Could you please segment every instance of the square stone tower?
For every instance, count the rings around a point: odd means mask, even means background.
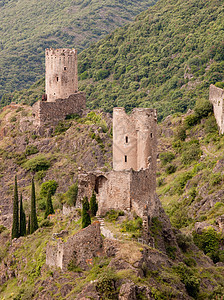
[[[149,164],[156,171],[157,149],[157,138],[156,134],[157,122],[157,114],[156,110],[147,108],[135,108],[130,115],[127,115],[124,108],[114,108],[113,113],[113,169],[116,171],[121,171],[131,169],[138,171],[141,169],[145,169],[149,167]]]
[[[78,87],[77,54],[77,50],[64,48],[62,49],[54,49],[50,48],[45,50],[45,90],[47,97],[47,102],[53,102],[57,99],[65,99],[74,93],[78,92]]]

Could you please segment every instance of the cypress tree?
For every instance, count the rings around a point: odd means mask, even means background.
[[[17,176],[15,176],[15,184],[14,189],[13,206],[13,217],[12,234],[12,239],[20,237],[19,236],[19,219],[18,202],[18,195],[17,180]]]
[[[34,179],[32,179],[32,183],[31,196],[31,208],[30,225],[30,234],[31,234],[37,230],[38,228],[38,224],[36,212],[36,205],[35,190]]]
[[[83,198],[82,207],[82,228],[84,228],[91,224],[91,219],[89,213],[89,205],[88,198],[86,197]]]
[[[21,193],[20,200],[20,221],[19,225],[20,223],[19,232],[20,236],[25,236],[26,234],[26,217],[25,213],[23,209],[22,195]]]
[[[51,193],[52,192],[48,191],[47,198],[46,206],[45,215],[45,219],[49,216],[47,215],[54,214],[54,211],[51,197]]]
[[[27,234],[30,234],[30,216],[29,214],[28,223]]]
[[[96,194],[94,192],[94,190],[90,199],[90,211],[92,216],[96,216],[97,211],[98,209],[98,205],[96,199]]]

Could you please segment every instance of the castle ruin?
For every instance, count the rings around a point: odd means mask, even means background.
[[[209,100],[213,105],[213,107],[214,113],[219,130],[219,131],[222,135],[224,132],[224,89],[216,87],[215,85],[210,85],[209,94]]]
[[[33,106],[33,115],[35,119],[34,124],[40,127],[40,126],[48,124],[55,124],[64,119],[69,115],[79,113],[86,108],[86,98],[84,92],[78,92],[78,76],[77,67],[78,63],[77,58],[77,50],[72,50],[64,48],[62,49],[54,49],[50,48],[45,50],[45,93],[43,96],[41,101],[36,102]]]
[[[109,172],[102,172],[98,171],[79,174],[79,192],[78,196],[77,207],[81,207],[81,202],[84,196],[91,197],[93,190],[96,194],[98,203],[98,215],[105,215],[108,210],[115,209],[126,211],[135,211],[139,216],[143,217],[145,209],[150,206],[155,197],[156,185],[157,136],[156,132],[157,126],[157,115],[156,110],[145,108],[135,108],[130,115],[126,114],[124,108],[114,108],[113,115],[113,170]]]

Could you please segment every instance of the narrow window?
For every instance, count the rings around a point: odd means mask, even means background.
[[[128,143],[128,136],[125,137],[126,143]]]
[[[65,72],[67,69],[65,66],[64,68]]]
[[[150,134],[151,138],[153,138],[153,133]]]
[[[125,164],[127,161],[127,156],[125,154]]]
[[[57,82],[59,80],[58,76],[57,78]]]

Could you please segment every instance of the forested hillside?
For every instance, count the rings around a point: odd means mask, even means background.
[[[110,35],[83,51],[79,56],[79,69],[80,89],[86,91],[88,104],[91,109],[100,107],[107,111],[111,112],[114,106],[124,106],[129,112],[134,106],[153,107],[158,109],[159,120],[166,116],[175,112],[183,112],[192,107],[197,98],[208,97],[208,88],[210,84],[224,79],[224,40],[223,36],[224,24],[224,2],[217,0],[212,1],[206,0],[177,1],[171,0],[161,0],[157,4],[138,16],[137,20],[131,24],[116,30]],[[11,100],[31,103],[40,97],[43,90],[44,83],[43,81],[26,91],[16,92],[11,96]],[[6,96],[4,102],[10,101],[10,97]]]
[[[137,14],[146,9],[157,0],[106,0],[102,1],[98,0],[52,0],[23,0],[19,1],[15,0],[0,0],[0,56],[0,99],[5,92],[9,92],[29,86],[44,75],[44,49],[48,47],[74,47],[80,51],[110,32],[133,19]]]

